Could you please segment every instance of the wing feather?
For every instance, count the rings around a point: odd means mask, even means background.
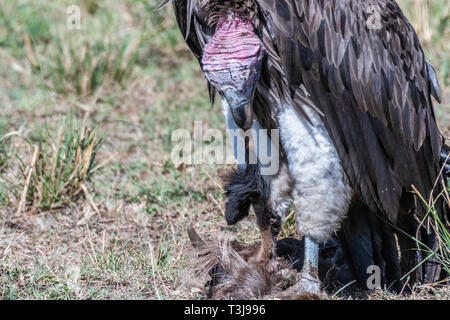
[[[278,74],[290,89],[284,91],[283,95],[292,95],[292,90],[304,84],[316,107],[322,112],[324,121],[342,160],[346,173],[369,207],[383,211],[392,221],[396,220],[402,196],[414,185],[425,197],[429,195],[439,174],[439,156],[444,140],[437,127],[432,104],[431,96],[439,98],[439,88],[434,70],[426,61],[419,41],[413,29],[394,0],[365,0],[361,1],[343,0],[256,0],[266,18],[266,27],[273,42],[270,49],[271,54],[283,71]],[[367,28],[368,5],[378,6],[382,21],[382,29],[374,30]]]

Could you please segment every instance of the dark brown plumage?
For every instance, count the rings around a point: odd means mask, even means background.
[[[439,101],[440,93],[434,70],[426,60],[416,33],[394,0],[256,0],[250,1],[210,0],[207,5],[201,0],[173,0],[177,21],[189,47],[200,62],[203,47],[214,31],[214,15],[211,8],[244,10],[241,5],[247,6],[258,35],[264,44],[266,55],[255,95],[253,110],[264,128],[276,128],[275,113],[285,103],[296,105],[302,113],[298,99],[307,99],[302,92],[302,86],[306,89],[314,106],[323,116],[323,120],[336,148],[353,189],[366,207],[408,233],[417,235],[421,241],[431,248],[438,246],[434,230],[422,228],[417,234],[418,220],[425,216],[427,209],[411,192],[413,185],[427,201],[438,198],[439,190],[434,187],[441,178],[441,154],[444,147],[444,138],[438,129],[433,108],[432,95]],[[416,243],[398,231],[400,245],[403,250],[402,261],[403,273],[422,260],[416,254],[406,250],[417,247]],[[414,279],[430,282],[439,279],[438,267],[432,263],[426,263],[424,269],[417,268]],[[367,27],[368,18],[367,7],[376,5],[381,16],[381,29],[371,29]],[[441,197],[434,204],[443,221],[448,221],[448,204]],[[214,89],[210,87],[210,96],[214,98]],[[210,8],[206,13],[203,8]]]
[[[429,196],[439,172],[439,156],[444,140],[437,127],[432,105],[427,65],[417,36],[395,2],[387,0],[364,1],[276,1],[258,1],[267,15],[267,22],[273,33],[273,40],[278,54],[269,57],[291,72],[283,75],[291,90],[304,85],[318,108],[323,112],[325,123],[337,149],[349,179],[370,208],[384,212],[392,222],[396,221],[402,198],[414,185],[423,195]],[[368,5],[379,5],[383,23],[381,30],[369,30],[366,26],[367,18],[366,9]],[[426,208],[416,208],[423,213]],[[285,90],[280,94],[290,94]]]

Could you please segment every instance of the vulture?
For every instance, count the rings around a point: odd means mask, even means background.
[[[199,62],[207,81],[211,101],[219,93],[228,127],[280,129],[280,170],[277,175],[255,176],[256,189],[262,189],[241,208],[240,216],[244,215],[250,204],[263,203],[262,209],[283,217],[290,205],[294,208],[299,233],[304,237],[304,262],[299,282],[294,286],[297,292],[320,292],[318,276],[319,246],[338,232],[344,249],[360,282],[365,283],[369,266],[376,265],[381,269],[385,284],[399,286],[402,275],[408,275],[408,283],[439,281],[446,276],[437,261],[420,250],[422,244],[432,250],[440,250],[438,233],[430,224],[423,222],[429,214],[427,203],[432,204],[444,225],[448,228],[449,204],[440,192],[447,184],[449,150],[436,122],[432,97],[440,103],[440,92],[436,74],[431,64],[426,60],[418,37],[397,3],[391,0],[172,0],[178,26],[188,46]],[[262,225],[262,244],[273,238],[269,219]],[[379,15],[379,27],[369,25],[374,7]],[[170,0],[164,0],[159,7],[169,4]],[[243,174],[254,174],[255,168]]]

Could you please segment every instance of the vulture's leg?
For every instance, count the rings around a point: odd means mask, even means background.
[[[348,210],[352,195],[352,191],[348,184],[337,152],[319,115],[306,105],[304,109],[311,121],[309,121],[297,113],[295,109],[289,106],[285,106],[279,116],[281,143],[286,153],[290,175],[294,182],[292,195],[298,230],[300,234],[305,236],[305,260],[299,283],[294,287],[297,293],[320,294],[320,283],[317,269],[319,244],[328,240],[334,232],[338,230]]]
[[[305,236],[305,245],[304,262],[302,271],[301,276],[300,286],[298,292],[303,292],[304,291],[314,293],[320,293],[320,282],[318,274],[319,246],[319,242],[308,236]]]
[[[298,277],[298,282],[286,290],[280,293],[275,295],[275,297],[283,299],[292,299],[297,297],[303,299],[317,299],[322,295],[321,288],[321,284],[319,278],[319,268],[318,264],[319,260],[319,242],[308,236],[304,236],[304,255],[302,271],[300,273]]]

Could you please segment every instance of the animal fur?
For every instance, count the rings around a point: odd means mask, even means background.
[[[256,164],[250,164],[243,168],[233,169],[230,174],[225,178],[227,178],[225,190],[225,195],[227,199],[225,211],[225,215],[228,225],[234,225],[247,216],[251,205],[261,198],[268,198],[269,187],[261,176],[259,166]]]
[[[198,256],[195,262],[195,272],[197,276],[201,278],[207,275],[209,278],[205,285],[205,292],[208,298],[213,299],[244,299],[244,300],[261,298],[269,294],[273,294],[284,289],[289,285],[296,282],[285,275],[291,274],[294,277],[297,272],[289,273],[290,267],[285,261],[273,261],[273,267],[270,271],[263,265],[253,258],[259,250],[260,243],[245,246],[227,237],[207,242],[194,240],[200,238],[191,227],[188,231],[191,241],[196,248]],[[200,242],[200,246],[195,244]]]
[[[207,279],[204,288],[206,296],[210,299],[218,300],[227,299],[257,299],[275,297],[294,299],[309,299],[314,297],[299,297],[294,293],[287,296],[284,292],[289,292],[289,288],[296,283],[303,265],[304,247],[303,241],[291,238],[286,238],[277,242],[277,259],[272,259],[266,264],[262,264],[255,258],[258,254],[261,243],[257,242],[249,245],[245,245],[226,236],[208,241],[202,240],[193,228],[189,227],[188,232],[190,240],[196,250],[196,254],[193,259],[194,271],[199,279]],[[342,255],[342,251],[337,242],[333,240],[320,247],[319,277],[324,284],[324,289],[335,290],[336,282],[342,285],[352,282],[355,278]]]

